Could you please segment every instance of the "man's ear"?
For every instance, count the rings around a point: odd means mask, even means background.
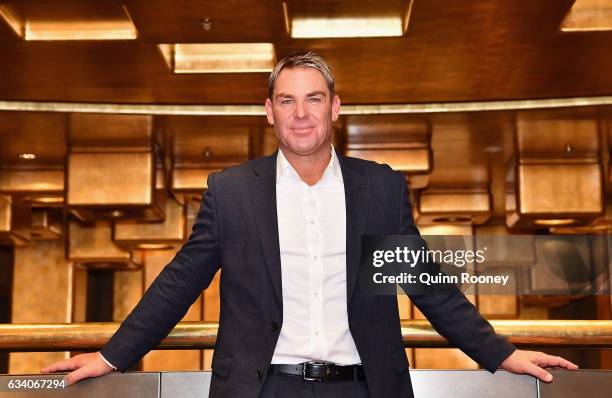
[[[270,99],[266,97],[265,104],[266,116],[269,124],[273,126],[274,126],[274,117],[272,107],[272,103]]]
[[[340,106],[341,104],[340,99],[338,95],[334,95],[334,96],[332,100],[332,120],[335,121],[338,119],[340,111]]]

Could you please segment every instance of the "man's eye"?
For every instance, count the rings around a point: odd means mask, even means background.
[[[288,105],[294,102],[292,101],[294,100],[288,99],[283,99],[285,100],[281,100],[281,104],[284,105]]]
[[[311,103],[319,103],[321,102],[321,98],[317,97],[310,97],[309,99]]]

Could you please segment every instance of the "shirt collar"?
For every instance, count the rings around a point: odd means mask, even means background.
[[[279,147],[277,158],[277,166],[276,181],[277,183],[286,175],[301,181],[298,173],[288,161]],[[342,182],[343,180],[339,161],[334,147],[332,144],[330,149],[331,155],[329,163],[326,168],[320,181],[327,179],[334,176],[338,181]]]

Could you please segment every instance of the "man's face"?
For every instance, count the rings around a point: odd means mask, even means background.
[[[310,67],[300,68],[283,68],[276,81],[272,100],[266,99],[265,105],[268,122],[274,126],[280,148],[296,155],[306,156],[314,154],[320,151],[328,151],[331,143],[332,123],[339,117],[340,101],[336,94],[332,99],[323,75],[316,69]]]

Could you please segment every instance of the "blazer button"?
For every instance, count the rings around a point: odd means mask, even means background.
[[[262,371],[258,369],[257,372],[257,377],[258,379],[262,379],[263,375]]]
[[[270,327],[273,332],[277,331],[279,327],[278,323],[276,322],[270,322]]]

